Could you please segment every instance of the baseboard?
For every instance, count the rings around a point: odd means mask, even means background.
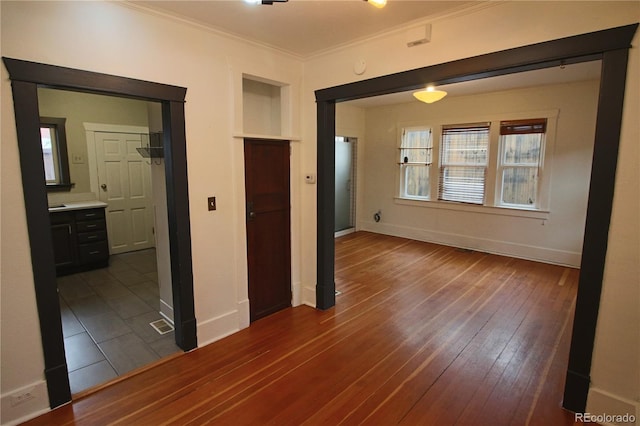
[[[50,411],[49,404],[46,381],[42,380],[21,388],[15,389],[0,396],[0,423],[4,426],[11,426],[23,423],[40,415]]]
[[[250,323],[250,304],[249,299],[245,299],[237,303],[237,307],[238,329],[240,330],[249,327]]]
[[[362,225],[362,230],[377,233],[444,245],[480,251],[500,255],[577,268],[581,265],[581,253],[559,250],[504,241],[495,240],[472,237],[464,235],[434,231],[397,225],[364,221]]]
[[[335,232],[334,234],[334,238],[336,238],[350,234],[356,232],[355,229],[356,228],[349,228],[344,230]]]
[[[169,323],[173,326],[175,327],[175,325],[173,319],[173,318],[167,316],[164,312],[160,311],[159,313],[161,316],[163,318]]]
[[[315,285],[304,285],[302,288],[302,304],[304,304],[311,307],[316,308],[316,289]]]
[[[292,284],[292,298],[291,302],[293,307],[299,306],[302,302],[301,285],[300,281]]]
[[[603,425],[626,424],[640,426],[640,402],[625,399],[604,390],[593,387],[589,389],[586,412],[593,416],[597,416],[594,420]],[[623,421],[615,424],[616,416],[622,416]],[[628,421],[633,420],[633,422]]]
[[[197,323],[198,346],[202,347],[228,336],[240,330],[239,324],[241,323],[239,310],[236,310],[202,322]]]
[[[165,300],[160,299],[160,314],[162,317],[173,325],[174,325],[174,318],[173,307],[169,304],[164,301]]]

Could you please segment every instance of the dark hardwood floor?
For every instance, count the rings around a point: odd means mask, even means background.
[[[574,425],[574,414],[560,408],[578,276],[578,270],[362,232],[336,239],[336,287],[341,293],[334,308],[322,312],[306,306],[287,309],[255,322],[248,328],[215,343],[171,359],[93,393],[31,421],[29,425],[204,425],[338,425],[368,424],[443,425]]]

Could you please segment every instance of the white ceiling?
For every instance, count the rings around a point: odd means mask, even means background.
[[[249,4],[242,0],[199,0],[195,1],[155,0],[128,0],[128,4],[164,14],[287,52],[301,58],[308,57],[380,34],[404,28],[414,23],[421,23],[468,8],[486,4],[488,2],[475,0],[470,1],[454,0],[441,1],[421,0],[389,0],[385,8],[379,9],[361,0],[290,0],[286,3],[275,3],[271,5]],[[600,61],[547,69],[442,86],[450,97],[573,81],[599,79]],[[369,107],[414,101],[410,91],[349,102],[360,107]]]
[[[388,4],[384,8],[379,9],[361,0],[290,0],[286,3],[274,3],[273,5],[249,4],[242,0],[205,0],[195,1],[133,0],[129,3],[162,12],[185,20],[228,33],[288,52],[300,57],[307,57],[352,42],[408,25],[413,22],[420,22],[483,3],[479,1],[388,0]]]

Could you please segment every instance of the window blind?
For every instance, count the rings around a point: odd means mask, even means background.
[[[508,121],[502,121],[500,125],[500,135],[521,134],[546,133],[547,118],[539,118],[537,119],[516,120]]]
[[[484,200],[484,193],[489,141],[489,123],[476,123],[472,124],[443,126],[441,144],[441,158],[439,182],[439,200],[452,201],[478,204],[482,204]]]

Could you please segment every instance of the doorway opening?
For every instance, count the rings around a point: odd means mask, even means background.
[[[43,346],[46,379],[50,406],[54,408],[71,400],[71,393],[65,356],[60,304],[57,291],[55,264],[49,217],[47,193],[43,177],[44,173],[39,125],[38,87],[55,88],[156,102],[160,104],[163,128],[162,143],[165,161],[169,250],[170,250],[172,300],[174,305],[175,342],[184,352],[197,347],[193,291],[193,280],[190,241],[190,231],[184,114],[185,88],[97,73],[7,58],[2,58],[10,76],[13,94],[22,179],[35,289]]]
[[[356,202],[356,175],[357,153],[357,138],[342,136],[336,136],[335,143],[335,237],[346,235],[355,232]]]
[[[37,92],[40,115],[62,118],[64,127],[70,186],[64,190],[48,191],[49,212],[56,229],[66,226],[70,232],[53,235],[55,258],[66,261],[60,264],[56,259],[57,283],[61,310],[65,350],[71,390],[74,395],[179,351],[172,332],[160,335],[151,324],[157,321],[167,321],[169,328],[173,322],[173,313],[165,176],[162,142],[161,103],[40,87]],[[85,258],[98,257],[106,252],[102,262],[86,262]],[[59,244],[70,240],[72,244]]]
[[[601,59],[603,72],[600,81],[600,92],[608,95],[599,97],[593,160],[578,292],[564,394],[563,407],[575,412],[584,412],[589,389],[591,364],[606,255],[615,179],[629,49],[638,24],[594,32],[507,50],[384,76],[316,91],[318,129],[317,140],[318,175],[317,226],[317,269],[316,306],[321,309],[327,309],[335,305],[334,258],[335,254],[333,221],[334,207],[335,115],[336,103],[372,96],[419,89],[429,83],[436,85],[481,79],[483,78]]]

